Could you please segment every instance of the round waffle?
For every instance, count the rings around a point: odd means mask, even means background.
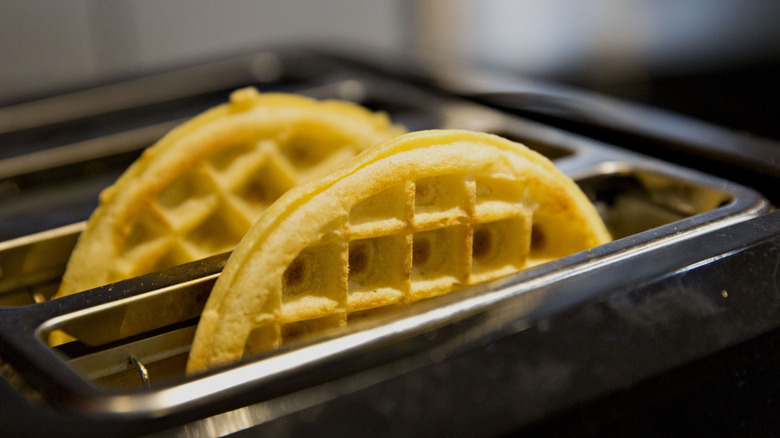
[[[404,304],[446,293],[465,286],[506,275],[534,264],[580,251],[609,241],[609,235],[597,212],[575,183],[555,168],[549,160],[519,144],[488,134],[454,130],[416,132],[391,139],[366,151],[322,177],[291,190],[269,207],[237,246],[214,287],[199,322],[187,367],[189,374],[238,360],[246,355],[276,347],[305,333],[347,324],[352,317],[397,304]]]
[[[90,218],[69,261],[58,296],[64,295],[206,257],[232,249],[264,209],[284,192],[300,183],[324,172],[368,147],[403,131],[392,125],[384,114],[374,114],[354,104],[337,101],[317,101],[300,96],[273,93],[261,94],[251,87],[233,92],[229,103],[207,111],[175,129],[143,154],[113,185],[100,195],[100,205]]]
[[[71,256],[60,288],[55,298],[231,250],[264,210],[284,192],[302,182],[323,173],[372,145],[403,132],[403,128],[391,124],[385,114],[372,112],[355,104],[339,101],[317,101],[301,96],[277,93],[259,93],[253,87],[232,92],[230,102],[209,110],[173,130],[143,154],[113,185],[101,193],[99,206],[91,216]]]

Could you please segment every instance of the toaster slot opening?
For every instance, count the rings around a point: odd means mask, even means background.
[[[576,181],[596,207],[614,239],[626,237],[717,209],[734,201],[733,197],[730,193],[686,179],[638,168],[631,168],[626,170],[589,176]]]
[[[63,329],[78,340],[54,348],[67,363],[87,380],[105,388],[155,388],[184,378],[184,367],[197,320],[217,275],[195,279],[185,276],[176,285],[153,291],[131,298],[108,303],[60,318],[50,329]],[[614,238],[625,237],[713,210],[732,201],[732,194],[671,175],[629,167],[619,171],[602,173],[585,177],[577,181],[598,208]],[[177,268],[154,275],[176,276]],[[131,279],[112,287],[121,287],[141,280]],[[656,236],[640,238],[636,245],[642,245]],[[680,222],[680,231],[685,229],[685,222]]]
[[[183,266],[147,276],[135,278],[101,288],[74,295],[72,300],[102,293],[101,289],[144,287],[145,282],[154,282],[154,276],[175,278],[175,285],[157,289],[135,296],[106,303],[65,315],[45,324],[39,332],[39,337],[53,349],[59,357],[86,380],[107,388],[154,387],[164,382],[183,377],[187,356],[198,320],[217,275],[211,274],[196,279]],[[209,259],[192,264],[208,263]],[[142,369],[148,376],[148,381],[143,376]],[[64,332],[67,336],[60,336]]]

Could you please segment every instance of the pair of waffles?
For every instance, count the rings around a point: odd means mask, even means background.
[[[609,236],[596,211],[574,182],[557,170],[549,160],[519,144],[492,135],[459,130],[423,131],[404,135],[384,117],[348,103],[316,102],[295,96],[262,94],[248,88],[234,93],[230,104],[211,110],[174,131],[147,152],[113,187],[107,190],[74,251],[59,296],[235,248],[208,299],[191,348],[187,371],[191,375],[283,344],[302,335],[348,324],[351,319],[389,306],[404,305],[518,271],[523,268],[608,242]]]

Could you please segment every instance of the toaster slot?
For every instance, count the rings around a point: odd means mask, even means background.
[[[45,331],[64,330],[77,340],[54,348],[61,358],[85,379],[111,390],[134,388],[141,390],[145,385],[155,388],[183,380],[187,354],[197,321],[217,274],[198,278],[184,277],[176,269],[156,274],[173,278],[174,285],[132,297],[82,310],[47,323]],[[659,238],[658,229],[667,228],[661,235],[676,235],[696,226],[695,217],[719,211],[725,217],[733,213],[735,194],[677,175],[625,164],[608,166],[612,171],[605,171],[601,168],[592,169],[589,176],[578,179],[578,183],[596,206],[615,239],[627,237],[634,239],[634,247],[640,247]],[[129,283],[137,284],[140,279],[131,279],[113,286],[118,289]]]

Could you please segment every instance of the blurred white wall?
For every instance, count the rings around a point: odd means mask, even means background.
[[[275,0],[71,0],[66,2],[51,0],[0,0],[0,103],[98,81],[103,81],[189,62],[218,57],[282,43],[312,43],[340,48],[351,44],[390,52],[404,51],[428,58],[454,58],[546,77],[591,76],[601,80],[650,72],[701,69],[779,53],[780,46],[780,2],[769,0],[650,0]]]
[[[444,51],[476,62],[542,76],[579,75],[589,71],[603,73],[611,67],[620,68],[620,64],[641,65],[644,69],[666,73],[684,73],[699,70],[704,66],[717,68],[748,59],[780,55],[780,2],[773,0],[689,0],[683,1],[651,0],[429,0],[421,11],[428,23],[438,17],[447,17],[451,26],[435,26],[428,30],[427,49],[432,52]]]
[[[105,0],[34,0],[0,0],[0,102],[95,82],[205,59],[212,59],[284,43],[312,43],[323,45],[345,46],[354,43],[382,50],[399,48],[406,39],[406,31],[403,2],[378,0],[338,0],[318,1],[296,0],[270,1],[242,0],[131,0],[127,1]]]

